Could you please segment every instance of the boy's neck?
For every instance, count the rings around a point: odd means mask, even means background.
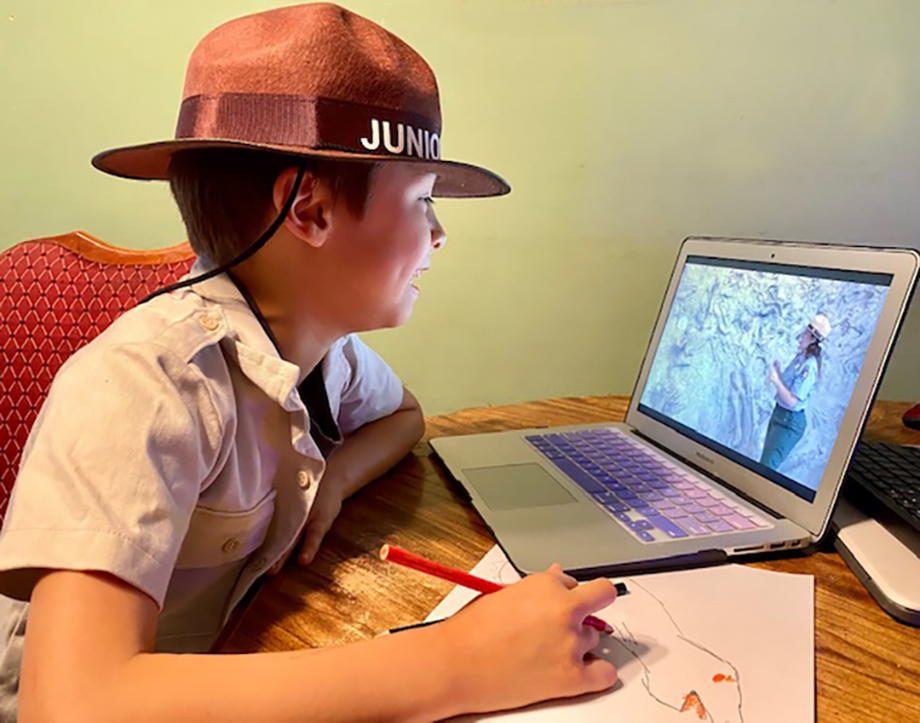
[[[333,343],[346,334],[347,330],[338,328],[322,316],[323,304],[308,298],[307,289],[302,279],[296,284],[285,278],[285,270],[269,273],[265,264],[250,264],[255,258],[233,270],[233,275],[245,288],[268,327],[281,357],[299,367],[298,385],[320,363]]]

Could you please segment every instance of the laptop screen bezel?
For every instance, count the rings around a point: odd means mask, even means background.
[[[682,245],[633,391],[625,422],[651,440],[783,517],[795,522],[818,538],[826,529],[850,459],[869,413],[889,355],[904,316],[920,265],[920,255],[909,249],[886,249],[761,240],[699,237],[687,237]],[[639,405],[684,267],[691,256],[823,269],[890,274],[892,278],[888,293],[813,502],[809,502],[794,493],[641,411]]]

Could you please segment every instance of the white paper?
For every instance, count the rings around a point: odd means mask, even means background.
[[[765,723],[814,721],[815,697],[814,656],[814,576],[779,573],[738,565],[729,565],[704,569],[617,578],[626,582],[630,592],[596,615],[614,626],[615,632],[594,652],[616,664],[620,680],[609,692],[532,706],[518,711],[464,719],[479,720],[498,718],[528,721],[592,721],[601,720],[690,723]],[[501,583],[512,583],[520,577],[496,545],[471,572],[475,575]],[[429,616],[429,620],[447,617],[478,595],[457,586]]]

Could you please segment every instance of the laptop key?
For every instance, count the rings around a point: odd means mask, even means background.
[[[688,537],[688,533],[678,525],[663,515],[652,515],[647,518],[654,526],[661,530],[670,538],[675,539]]]
[[[719,518],[714,515],[705,511],[694,515],[694,518],[700,522],[710,524],[716,522]]]
[[[652,529],[653,526],[652,523],[647,520],[643,519],[639,519],[628,523],[629,527],[634,530],[645,530]]]
[[[746,530],[753,529],[757,526],[749,519],[737,514],[725,515],[722,519],[730,524],[738,530]]]
[[[708,495],[704,496],[706,497],[701,497],[696,500],[697,504],[704,507],[711,508],[720,504],[718,499],[717,500]]]
[[[709,534],[711,530],[706,524],[697,521],[690,517],[685,520],[681,519],[681,524],[685,530],[694,536]]]
[[[717,504],[719,505],[712,506],[708,508],[711,513],[720,516],[734,513],[731,509],[723,504]]]
[[[649,542],[654,541],[654,536],[645,530],[633,530],[634,534],[644,541]]]
[[[718,520],[708,523],[710,528],[715,532],[720,532],[718,533],[733,531],[734,529],[731,525],[723,520]]]
[[[569,460],[555,460],[554,464],[580,486],[588,492],[593,493],[606,491],[605,487],[595,480],[577,465]]]
[[[756,526],[754,527],[763,528],[770,527],[770,523],[758,516],[749,514],[742,515]]]

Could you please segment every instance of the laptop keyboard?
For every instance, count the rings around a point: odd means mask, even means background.
[[[882,443],[861,442],[847,474],[850,492],[854,485],[891,510],[912,527],[920,531],[920,448]]]
[[[644,543],[649,543],[773,527],[770,522],[738,503],[617,429],[591,429],[562,433],[524,436],[527,441],[585,491],[623,527]]]

